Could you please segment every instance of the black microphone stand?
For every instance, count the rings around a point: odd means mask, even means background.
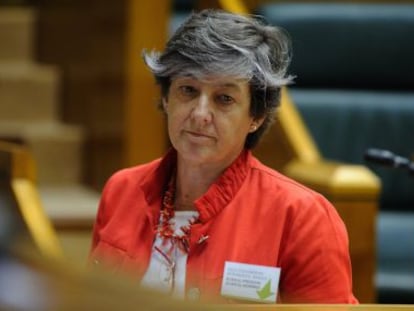
[[[369,162],[370,162],[384,166],[408,170],[409,174],[414,177],[414,163],[407,158],[397,155],[390,151],[382,149],[370,148],[366,150],[364,155],[364,159]]]

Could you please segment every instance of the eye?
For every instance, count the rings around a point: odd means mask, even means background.
[[[236,100],[232,97],[226,94],[221,94],[216,97],[216,101],[220,104],[225,105],[227,105],[225,106],[233,104],[235,101]]]
[[[179,87],[179,92],[182,96],[189,97],[194,97],[197,93],[197,89],[195,87],[188,85],[183,85]]]

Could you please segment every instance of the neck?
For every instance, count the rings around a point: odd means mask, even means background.
[[[176,188],[175,197],[175,210],[195,210],[194,201],[206,193],[209,188],[230,164],[222,165],[200,165],[198,164],[192,165],[186,162],[178,156],[177,163]]]

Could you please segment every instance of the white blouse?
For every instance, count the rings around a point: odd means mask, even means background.
[[[145,287],[169,294],[176,298],[184,299],[185,295],[185,283],[186,271],[187,253],[181,250],[178,246],[173,244],[170,240],[163,240],[158,233],[153,245],[149,267],[141,281],[141,285]],[[175,234],[181,236],[184,234],[180,228],[189,224],[190,220],[198,217],[198,211],[175,211],[175,217],[171,219],[171,223],[174,229]]]

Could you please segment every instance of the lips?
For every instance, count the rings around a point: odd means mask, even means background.
[[[193,131],[184,131],[190,136],[196,138],[202,138],[200,139],[205,138],[214,139],[214,136],[209,135],[204,133]]]

